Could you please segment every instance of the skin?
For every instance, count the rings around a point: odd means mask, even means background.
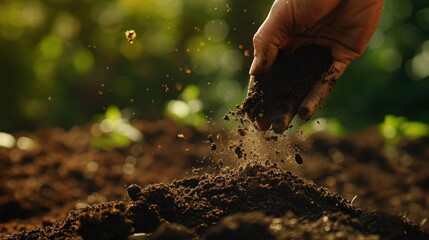
[[[302,46],[313,44],[329,47],[334,58],[334,62],[331,68],[336,70],[333,76],[329,76],[330,79],[340,79],[347,67],[364,52],[378,25],[383,6],[383,0],[275,0],[267,18],[253,37],[254,57],[249,73],[254,76],[263,73],[271,67],[280,47],[292,52]],[[308,120],[330,93],[333,84],[324,84],[322,78],[315,82],[300,105],[297,114],[302,120]],[[257,123],[260,130],[267,130],[271,124],[278,129],[287,129],[295,113],[286,112],[283,122],[276,122],[272,119],[265,117],[258,119]]]

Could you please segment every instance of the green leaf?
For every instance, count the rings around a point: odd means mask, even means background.
[[[200,90],[198,86],[194,85],[189,85],[183,90],[182,95],[182,97],[183,101],[188,102],[192,100],[197,99],[200,95]]]
[[[121,113],[118,107],[114,106],[109,106],[106,111],[105,116],[106,119],[114,121],[116,120],[120,120],[121,118]]]

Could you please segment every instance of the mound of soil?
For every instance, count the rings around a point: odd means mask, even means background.
[[[300,105],[313,83],[325,74],[329,74],[330,68],[333,62],[333,57],[329,48],[317,45],[312,45],[299,48],[292,55],[285,50],[280,50],[276,59],[271,68],[261,75],[251,76],[247,95],[243,102],[239,107],[238,113],[246,113],[250,120],[254,122],[258,122],[258,127],[265,132],[273,122],[273,130],[277,133],[281,133],[286,130],[288,126],[284,126],[284,116],[287,114],[293,116],[297,113]],[[332,80],[326,83],[332,84],[336,82]],[[304,108],[299,111],[309,111]]]
[[[429,138],[403,141],[393,149],[386,148],[376,128],[342,138],[319,134],[304,139],[270,136],[256,142],[254,133],[236,134],[242,144],[230,149],[230,140],[222,133],[202,133],[188,127],[178,127],[169,119],[155,122],[135,122],[134,124],[145,136],[144,140],[128,147],[107,150],[95,149],[90,145],[94,126],[76,127],[68,132],[58,129],[48,129],[33,133],[18,133],[14,136],[31,136],[38,143],[36,148],[29,150],[0,148],[0,238],[13,239],[233,239],[429,239],[427,221],[429,205]],[[252,147],[260,148],[267,144],[272,151],[267,153],[248,148],[249,142]],[[236,147],[247,150],[247,160],[237,154]],[[297,152],[286,150],[290,146],[299,149],[299,163],[295,162]],[[300,177],[296,174],[312,179],[315,183]],[[383,213],[372,209],[382,210],[390,214]],[[230,166],[220,169],[221,164]],[[257,151],[259,156],[250,152]]]
[[[86,239],[125,239],[134,232],[151,233],[158,230],[155,238],[148,234],[146,239],[167,239],[165,234],[171,234],[171,230],[166,232],[165,228],[174,228],[175,234],[198,239],[230,239],[234,237],[250,239],[282,239],[325,238],[342,236],[342,239],[356,239],[367,236],[378,237],[385,239],[423,239],[424,235],[417,226],[413,225],[404,219],[376,212],[366,212],[355,208],[340,196],[299,177],[290,172],[282,171],[274,165],[248,164],[244,167],[224,170],[218,175],[205,175],[174,181],[170,184],[155,184],[142,189],[136,185],[132,185],[127,189],[132,201],[121,201],[99,204],[72,211],[65,219],[55,222],[50,226],[28,232],[23,232],[12,236],[8,239],[43,238],[63,239],[80,236]],[[159,230],[161,224],[170,222],[176,224]]]

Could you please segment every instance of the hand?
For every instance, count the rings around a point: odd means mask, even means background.
[[[270,68],[276,58],[279,48],[284,48],[291,52],[302,46],[316,44],[330,48],[334,60],[332,67],[337,70],[334,79],[340,78],[349,64],[357,58],[362,55],[379,22],[383,6],[383,0],[275,0],[268,16],[253,38],[254,52],[254,58],[249,73],[253,76],[261,74]],[[328,95],[332,86],[323,83],[323,79],[319,79],[312,85],[301,103],[297,113],[301,119],[308,120]],[[257,123],[261,130],[267,130],[274,119],[259,119]],[[296,112],[285,114],[281,129],[286,129]]]

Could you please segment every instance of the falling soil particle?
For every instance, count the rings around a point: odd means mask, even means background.
[[[214,142],[210,144],[210,149],[212,150],[216,150],[217,148],[217,146]]]
[[[207,137],[207,141],[211,143],[215,142],[214,141],[213,135],[211,134],[210,133]]]
[[[125,32],[125,36],[128,42],[128,43],[132,44],[134,41],[136,37],[136,32],[133,30],[128,30]]]
[[[251,121],[258,122],[262,119],[269,122],[268,128],[271,123],[283,123],[286,112],[292,116],[298,112],[298,108],[310,88],[316,80],[320,79],[323,75],[330,76],[330,68],[333,62],[333,57],[329,48],[316,45],[310,45],[298,49],[291,55],[284,50],[280,50],[274,63],[268,71],[260,75],[252,76],[250,81],[248,93],[242,104],[238,108],[238,114],[247,114]],[[282,133],[286,128],[274,129],[277,133]],[[331,84],[333,81],[324,80]]]
[[[244,128],[238,128],[237,131],[238,132],[240,136],[244,137],[246,134],[246,130],[248,129]]]
[[[278,136],[268,136],[270,137],[266,137],[265,140],[268,141],[278,141]]]
[[[296,153],[295,156],[295,160],[297,164],[302,165],[303,164],[303,160],[302,156],[298,153]]]
[[[234,151],[239,159],[241,159],[243,156],[243,148],[240,146],[236,146],[234,150]]]
[[[178,136],[177,134],[178,138],[184,139],[185,138],[184,134],[178,134]]]

